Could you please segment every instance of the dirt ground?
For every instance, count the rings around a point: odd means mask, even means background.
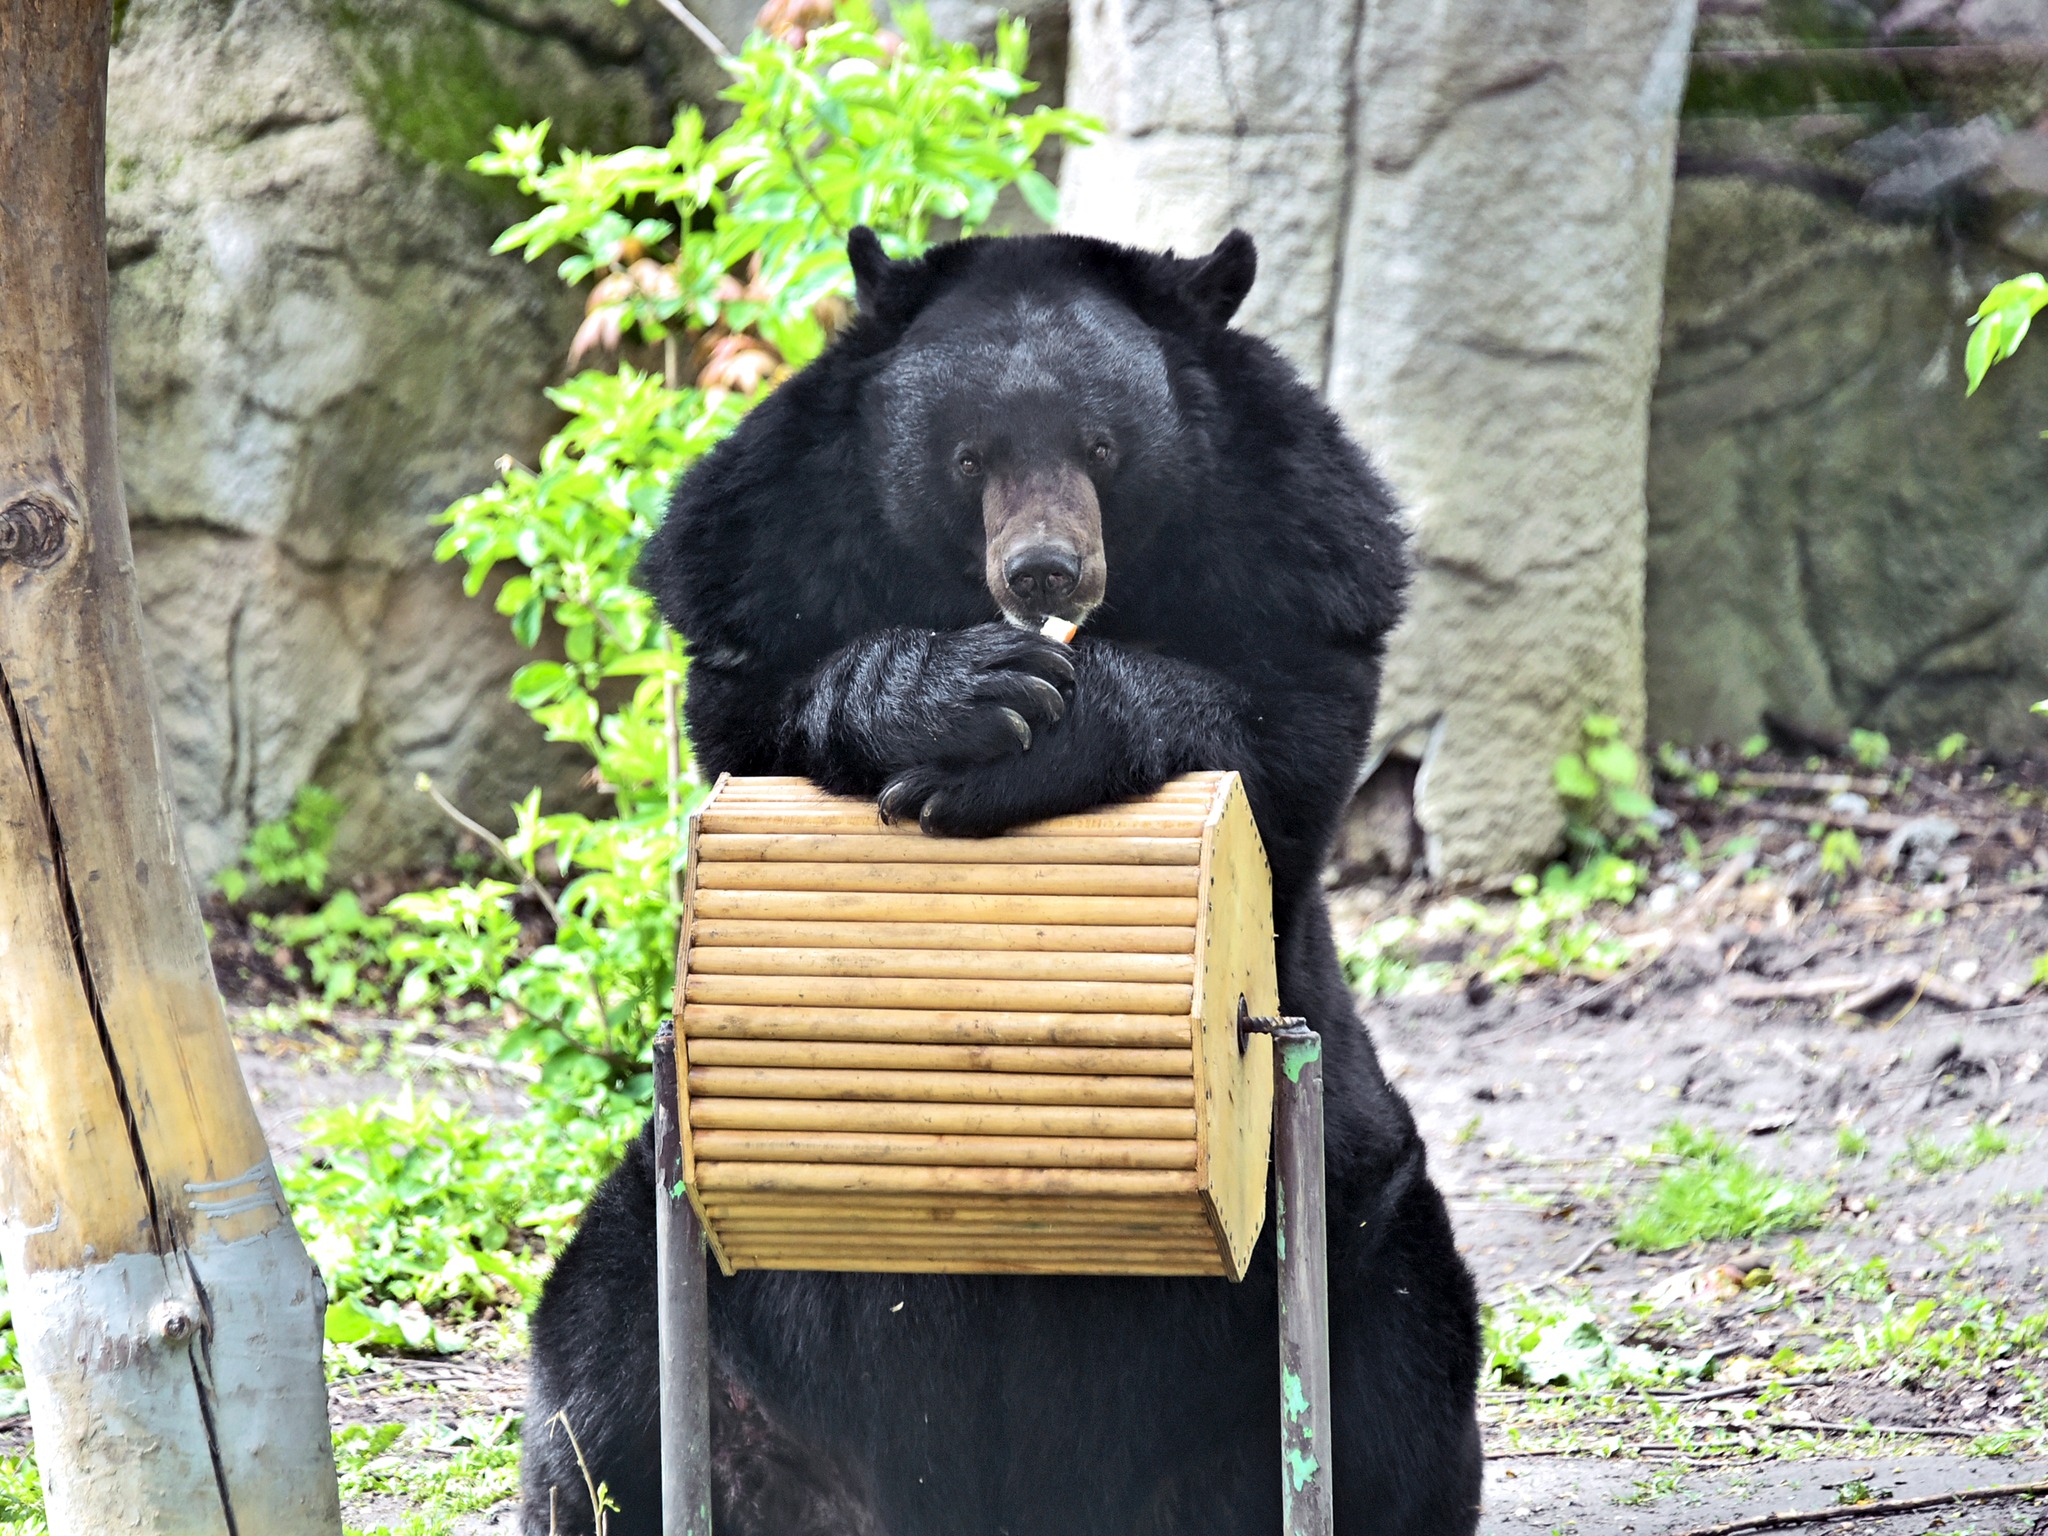
[[[1625,1400],[1521,1388],[1486,1393],[1486,1533],[1675,1533],[1769,1511],[2048,1479],[2042,1400],[2018,1383],[2042,1358],[1982,1373],[1781,1366],[1921,1298],[2038,1314],[2048,1303],[2048,996],[2033,987],[2034,961],[2048,951],[2048,826],[2041,770],[1915,765],[1908,786],[1849,767],[1772,759],[1718,763],[1726,787],[1713,799],[1668,783],[1659,795],[1698,848],[1685,860],[1675,827],[1647,868],[1646,895],[1610,923],[1627,956],[1617,973],[1489,983],[1498,941],[1443,920],[1455,898],[1416,882],[1366,879],[1335,892],[1340,931],[1348,937],[1396,915],[1423,919],[1401,953],[1407,988],[1361,1002],[1387,1071],[1412,1103],[1482,1296],[1495,1304],[1584,1305],[1617,1343],[1653,1342],[1714,1358],[1713,1380]],[[1643,1255],[1613,1246],[1616,1221],[1669,1166],[1647,1150],[1674,1119],[1719,1131],[1763,1167],[1831,1190],[1820,1230]],[[251,1026],[242,1031],[244,1071],[279,1156],[298,1151],[298,1118],[313,1105],[394,1092],[403,1080],[509,1115],[524,1089],[457,1039],[391,1051],[367,1071],[330,1039]],[[522,1362],[483,1350],[440,1361],[391,1360],[333,1389],[337,1423],[376,1423],[515,1411],[523,1393]],[[1860,1533],[2048,1530],[2048,1508],[2010,1499],[1854,1522]],[[1817,830],[1857,831],[1862,866],[1826,873]],[[1832,1281],[1875,1255],[1888,1263],[1891,1286],[1854,1298]],[[1994,1133],[1999,1150],[1976,1161],[1926,1154]],[[389,1500],[348,1512],[354,1526],[398,1520]],[[503,1506],[471,1519],[474,1531],[512,1529]],[[0,1421],[0,1447],[26,1434],[22,1421]],[[1479,899],[1496,916],[1513,909],[1499,896]]]

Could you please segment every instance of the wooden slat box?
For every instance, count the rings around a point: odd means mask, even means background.
[[[1238,1031],[1240,997],[1255,1016],[1277,1013],[1269,866],[1237,774],[1186,775],[1145,800],[1038,824],[992,839],[940,839],[883,823],[871,803],[826,795],[802,779],[722,777],[692,820],[677,1012],[685,1182],[721,1267],[956,1272],[1242,1275],[1263,1220],[1272,1102],[1272,1041]]]

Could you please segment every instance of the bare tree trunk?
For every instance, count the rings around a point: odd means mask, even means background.
[[[236,1064],[163,779],[116,454],[108,335],[103,178],[109,5],[101,0],[0,0],[0,1233],[52,1530],[60,1536],[138,1531],[164,1536],[324,1536],[340,1531],[320,1357],[323,1290],[293,1227]]]

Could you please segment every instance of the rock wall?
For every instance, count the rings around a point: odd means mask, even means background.
[[[1652,409],[1647,649],[1652,739],[1738,741],[1769,725],[1782,739],[1827,741],[1861,725],[1925,747],[1952,729],[2003,750],[2040,746],[2043,725],[2026,707],[2048,692],[2048,376],[2038,338],[1966,400],[1960,368],[1969,315],[1994,281],[2048,264],[2048,135],[2035,127],[2048,107],[2048,14],[2039,5],[1975,0],[1834,8],[1818,31],[1810,10],[1775,2],[1756,13],[1713,20],[1703,30],[1684,126],[1667,275],[1661,366]]]
[[[1298,0],[1218,7],[1189,0],[1081,0],[1074,13],[1068,99],[1108,120],[1107,139],[1066,157],[1064,221],[1073,228],[1152,245],[1205,246],[1236,222],[1260,237],[1263,262],[1243,323],[1270,336],[1316,381],[1381,464],[1410,512],[1420,570],[1410,619],[1394,639],[1382,717],[1382,748],[1421,759],[1413,795],[1433,874],[1484,879],[1526,866],[1555,848],[1563,823],[1550,772],[1590,711],[1643,719],[1644,453],[1676,120],[1693,17],[1691,1],[1393,0],[1337,5]]]
[[[350,804],[337,856],[357,866],[417,863],[447,848],[448,829],[410,786],[421,771],[489,820],[536,782],[573,795],[579,768],[504,697],[507,679],[525,657],[487,603],[462,597],[459,570],[433,563],[434,514],[490,479],[499,455],[531,456],[556,421],[540,390],[557,377],[578,306],[543,264],[488,254],[519,204],[460,168],[498,122],[554,117],[562,140],[607,146],[664,130],[673,102],[714,82],[710,59],[648,0],[626,10],[577,0],[132,0],[112,61],[108,172],[113,323],[123,468],[168,764],[195,869],[203,876],[230,860],[253,823],[280,815],[302,784],[317,778]],[[745,18],[710,8],[736,39]]]

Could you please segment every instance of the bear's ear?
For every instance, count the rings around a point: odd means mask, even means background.
[[[889,319],[899,297],[901,269],[911,263],[897,263],[887,256],[878,237],[871,228],[863,225],[854,228],[848,236],[847,255],[855,279],[857,308],[863,315]]]
[[[1229,322],[1253,285],[1258,265],[1254,240],[1244,229],[1232,229],[1208,256],[1186,263],[1179,290],[1182,298],[1205,318],[1219,325]]]

